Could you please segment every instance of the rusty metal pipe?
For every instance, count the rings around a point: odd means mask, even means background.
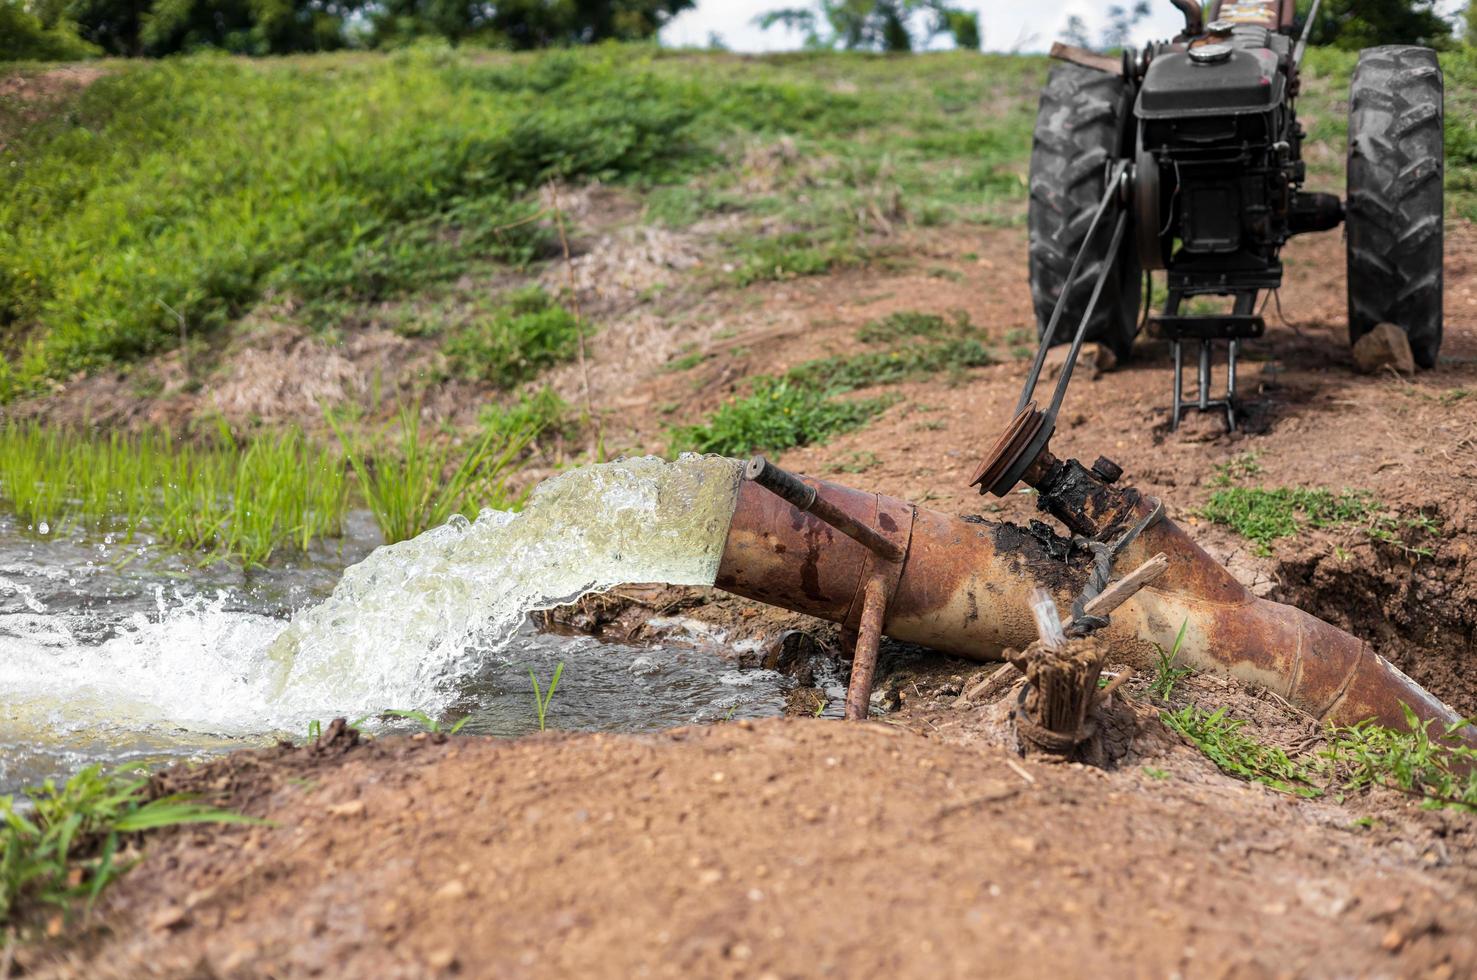
[[[1195,37],[1203,33],[1204,25],[1204,19],[1201,4],[1196,0],[1171,0],[1174,6],[1181,11],[1185,20],[1184,37]]]
[[[886,582],[882,575],[873,575],[864,587],[863,602],[844,712],[846,719],[859,721],[867,719],[887,605]]]
[[[1169,569],[1113,613],[1110,625],[1100,632],[1123,659],[1149,670],[1159,647],[1170,649],[1182,624],[1186,626],[1180,661],[1266,687],[1320,720],[1346,725],[1372,718],[1389,727],[1403,727],[1403,702],[1423,721],[1454,724],[1460,717],[1360,640],[1296,608],[1254,597],[1167,517],[1145,530],[1117,559],[1121,575],[1160,551],[1168,555]],[[1036,636],[1027,598],[1032,586],[1043,585],[1066,607],[1086,578],[1086,555],[1063,556],[1060,539],[1009,524],[963,519],[880,495],[807,478],[818,499],[856,523],[878,529],[905,550],[881,626],[885,635],[979,661],[999,660],[1006,648],[1023,648]],[[726,591],[857,628],[878,560],[865,546],[754,482],[742,482],[715,584]],[[1049,461],[1038,480],[1043,502],[1076,533],[1107,537],[1147,514],[1151,504],[1132,490],[1107,486],[1074,461]],[[1477,745],[1472,725],[1463,734]]]
[[[772,464],[763,455],[756,455],[749,460],[744,469],[744,479],[758,483],[798,509],[812,514],[888,561],[897,562],[903,558],[902,550],[871,527],[854,519],[817,494],[815,490],[793,474]]]

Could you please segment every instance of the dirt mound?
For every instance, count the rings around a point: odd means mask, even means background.
[[[1379,652],[1464,715],[1477,717],[1477,533],[1477,507],[1469,499],[1412,511],[1404,519],[1430,521],[1442,528],[1442,533],[1407,544],[1400,540],[1370,541],[1355,551],[1332,545],[1326,535],[1314,536],[1278,562],[1281,586],[1273,597],[1300,607],[1370,642]]]
[[[319,752],[281,749],[236,755],[204,767],[187,782],[274,822],[271,826],[193,830],[155,839],[148,861],[105,899],[109,933],[55,961],[23,964],[43,976],[473,976],[1162,975],[1384,974],[1454,976],[1477,970],[1477,909],[1469,868],[1445,868],[1447,848],[1429,829],[1394,821],[1383,831],[1362,831],[1346,809],[1306,803],[1216,776],[1188,748],[1167,748],[1157,765],[1111,775],[1073,765],[1021,764],[999,749],[923,737],[890,727],[792,719],[677,730],[657,736],[543,736],[520,740],[399,738]]]

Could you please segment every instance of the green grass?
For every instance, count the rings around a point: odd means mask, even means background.
[[[70,912],[80,901],[90,907],[102,891],[134,863],[119,851],[133,835],[160,828],[190,823],[261,823],[254,818],[197,804],[180,795],[149,799],[146,779],[104,773],[99,765],[82,769],[59,787],[52,779],[25,791],[33,807],[22,807],[13,796],[0,797],[0,926],[12,923],[38,908],[51,907]]]
[[[670,453],[694,452],[741,456],[756,452],[778,452],[789,448],[825,442],[833,436],[860,428],[894,401],[885,397],[842,400],[819,388],[797,384],[789,380],[759,377],[750,396],[731,400],[718,408],[705,423],[674,428],[671,435]]]
[[[343,464],[333,453],[312,444],[298,429],[288,428],[238,445],[223,427],[215,438],[201,442],[181,440],[161,429],[130,436],[115,432],[107,436],[46,427],[35,423],[0,424],[0,499],[32,533],[43,535],[71,531],[116,535],[128,543],[143,531],[170,545],[253,564],[264,563],[281,549],[306,550],[313,541],[340,535],[349,500]]]
[[[987,366],[999,362],[993,352],[977,339],[952,339],[928,344],[912,345],[897,349],[833,357],[807,362],[789,371],[786,377],[793,383],[837,391],[849,391],[871,386],[893,384],[911,380],[924,380],[945,374],[958,382],[968,368]]]
[[[455,372],[464,378],[487,381],[505,389],[536,377],[545,368],[575,358],[583,325],[574,314],[556,302],[539,287],[535,286],[513,292],[485,314],[463,325],[446,343],[444,349]]]
[[[949,317],[915,311],[900,311],[863,325],[857,332],[857,339],[868,344],[905,342],[916,338],[937,339],[962,339],[978,335],[967,314],[962,311],[957,311]]]
[[[1346,794],[1380,787],[1416,797],[1429,807],[1477,812],[1477,752],[1463,743],[1455,732],[1471,722],[1461,721],[1432,733],[1434,722],[1420,723],[1409,707],[1403,705],[1407,730],[1390,729],[1368,721],[1349,726],[1330,726],[1325,733],[1326,747],[1316,752],[1296,756],[1253,739],[1242,731],[1245,721],[1229,718],[1224,707],[1212,712],[1192,704],[1177,711],[1160,713],[1163,723],[1189,740],[1225,773],[1270,786],[1280,791],[1309,798],[1336,792]]]
[[[852,131],[867,121],[860,100],[799,76],[748,70],[718,86],[709,77],[670,64],[649,48],[604,47],[524,56],[477,54],[422,47],[386,56],[347,55],[248,62],[211,55],[118,65],[60,110],[8,142],[0,158],[10,184],[0,204],[0,323],[9,324],[9,355],[0,371],[0,398],[37,390],[43,381],[162,350],[177,342],[179,327],[164,305],[181,312],[192,335],[212,330],[241,315],[268,292],[305,303],[372,302],[452,279],[486,262],[523,263],[548,252],[552,242],[533,191],[549,179],[660,184],[720,164],[722,144],[736,133]]]
[[[562,436],[570,434],[574,426],[570,405],[550,387],[546,386],[533,393],[524,393],[505,404],[491,406],[482,412],[480,420],[484,430],[493,433],[496,440],[507,441],[525,435],[534,440],[547,436]]]
[[[758,376],[749,396],[729,400],[701,424],[673,428],[670,452],[693,451],[742,456],[755,451],[779,452],[792,447],[823,443],[833,436],[861,427],[897,400],[890,395],[861,399],[844,399],[837,397],[862,389],[945,375],[958,382],[968,369],[997,363],[997,356],[981,341],[982,333],[961,313],[948,319],[932,314],[902,312],[861,326],[856,336],[865,343],[894,343],[901,346],[817,359],[799,364],[780,377]]]
[[[437,443],[423,433],[419,405],[404,407],[398,415],[398,436],[382,433],[375,439],[375,446],[398,445],[396,450],[366,448],[330,415],[328,419],[341,442],[360,489],[387,543],[407,540],[444,523],[455,513],[472,518],[482,507],[509,508],[520,500],[508,492],[507,483],[516,463],[535,434],[532,421],[517,429],[489,426],[473,442],[460,446],[451,438]]]
[[[1263,744],[1241,733],[1244,721],[1227,717],[1224,707],[1211,713],[1194,704],[1179,710],[1160,714],[1163,722],[1195,745],[1225,773],[1263,783],[1281,791],[1305,797],[1321,796],[1323,790],[1312,782],[1312,775],[1307,765],[1291,757],[1281,749]]]
[[[1343,773],[1342,784],[1345,789],[1357,790],[1372,786],[1384,787],[1422,798],[1429,806],[1448,806],[1477,813],[1477,751],[1458,742],[1453,735],[1458,725],[1431,735],[1432,722],[1421,724],[1407,705],[1405,709],[1408,732],[1399,732],[1368,723],[1332,729],[1326,756]]]
[[[1306,528],[1324,528],[1369,520],[1379,513],[1378,503],[1367,493],[1345,491],[1338,493],[1319,488],[1270,488],[1228,487],[1214,492],[1200,514],[1206,519],[1228,526],[1256,544],[1259,553],[1270,554],[1270,544],[1279,539],[1294,536]]]

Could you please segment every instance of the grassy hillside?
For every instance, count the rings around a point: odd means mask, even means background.
[[[0,313],[11,355],[0,370],[0,399],[34,391],[45,381],[136,358],[178,342],[181,317],[190,333],[217,330],[266,296],[286,297],[330,323],[337,304],[369,302],[425,288],[480,264],[525,264],[550,249],[548,223],[532,222],[538,185],[552,179],[621,182],[646,187],[655,217],[679,224],[720,208],[783,218],[787,232],[767,241],[733,242],[742,279],[818,270],[860,254],[859,234],[870,220],[942,221],[993,217],[992,200],[1020,197],[1031,100],[1042,66],[1034,59],[944,57],[908,60],[815,55],[763,61],[665,56],[648,48],[610,48],[519,57],[413,50],[390,56],[354,55],[255,61],[206,56],[162,62],[117,64],[71,103],[26,127],[0,115],[0,126],[19,133],[0,154],[11,190],[0,203]],[[735,186],[728,164],[753,136],[789,137],[805,162],[810,193],[799,202],[785,185],[760,194]],[[1011,111],[981,110],[1004,98]]]
[[[897,58],[849,54],[796,54],[754,59],[615,46],[517,57],[426,48],[389,55],[344,55],[250,61],[216,56],[108,65],[108,75],[40,119],[0,96],[1,168],[10,186],[0,205],[0,313],[8,355],[0,368],[0,401],[39,390],[46,381],[137,358],[178,343],[180,335],[214,332],[266,297],[286,299],[318,326],[341,320],[347,307],[421,291],[476,267],[525,264],[550,253],[550,223],[535,221],[538,185],[552,179],[627,183],[641,188],[652,220],[680,226],[720,212],[750,217],[724,240],[734,283],[819,272],[869,255],[869,233],[902,225],[1019,220],[1032,121],[1044,58],[950,54]],[[1314,186],[1339,187],[1349,53],[1314,51],[1304,105],[1313,139],[1308,152]],[[1477,151],[1477,60],[1462,53],[1447,57],[1450,179],[1454,208],[1471,216]],[[774,148],[769,159],[743,159],[756,141]]]

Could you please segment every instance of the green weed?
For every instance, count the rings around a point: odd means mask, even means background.
[[[948,318],[939,315],[910,311],[901,311],[864,324],[857,332],[857,339],[865,343],[897,343],[922,338],[934,340],[948,338],[966,338],[978,335],[965,312],[959,311]]]
[[[865,472],[875,467],[881,463],[881,459],[876,453],[869,451],[853,451],[831,467],[833,472],[850,473],[855,474]]]
[[[1210,481],[1211,485],[1223,487],[1237,485],[1246,479],[1260,475],[1264,472],[1260,461],[1260,453],[1255,450],[1239,454],[1225,463],[1216,465]]]
[[[1313,774],[1307,765],[1290,757],[1284,750],[1258,742],[1239,732],[1246,722],[1226,717],[1225,707],[1210,713],[1193,704],[1177,711],[1161,713],[1161,718],[1166,725],[1192,742],[1224,772],[1268,785],[1283,792],[1305,797],[1319,797],[1324,791],[1312,782]]]
[[[673,358],[663,365],[663,371],[678,372],[689,370],[704,362],[710,355],[702,351],[695,350]]]
[[[85,767],[59,787],[53,779],[25,791],[33,806],[25,807],[9,796],[0,797],[0,924],[13,921],[35,906],[53,906],[69,911],[81,900],[90,908],[103,889],[131,867],[136,858],[126,858],[119,852],[128,836],[159,828],[192,823],[262,823],[254,818],[198,804],[181,795],[148,799],[146,779],[104,773],[100,765]]]
[[[1368,722],[1332,729],[1325,755],[1343,774],[1342,786],[1355,790],[1370,786],[1380,786],[1423,798],[1431,806],[1448,806],[1477,813],[1477,751],[1461,743],[1456,732],[1471,722],[1456,723],[1431,736],[1432,721],[1421,723],[1408,706],[1403,705],[1408,731],[1402,732],[1378,726]]]
[[[804,232],[786,232],[775,235],[752,236],[733,242],[732,253],[736,259],[732,278],[736,286],[745,287],[761,281],[779,281],[825,274],[839,268],[859,264],[865,260],[867,252],[851,235]]]
[[[1318,752],[1294,758],[1281,749],[1258,742],[1239,731],[1246,723],[1227,717],[1224,707],[1211,713],[1193,705],[1174,712],[1161,712],[1162,722],[1191,741],[1226,773],[1267,784],[1281,791],[1305,797],[1319,796],[1336,789],[1354,793],[1375,786],[1419,797],[1427,807],[1448,807],[1477,813],[1477,752],[1462,741],[1457,731],[1472,722],[1463,720],[1432,733],[1434,722],[1420,723],[1409,706],[1403,706],[1407,730],[1394,730],[1368,721],[1348,726],[1331,726],[1326,733],[1326,747]]]
[[[488,407],[481,415],[481,423],[485,431],[493,433],[498,442],[515,440],[526,436],[534,441],[544,436],[565,435],[571,427],[570,406],[551,387],[547,386],[532,394],[523,394],[515,401],[506,405]]]
[[[1228,487],[1214,492],[1201,513],[1204,518],[1228,526],[1256,544],[1258,553],[1270,554],[1270,544],[1278,539],[1295,535],[1305,527],[1329,527],[1366,520],[1378,513],[1377,504],[1368,493],[1346,491],[1336,494],[1325,489]]]
[[[423,711],[402,709],[388,709],[380,713],[382,715],[415,722],[420,725],[422,730],[432,735],[456,735],[470,719],[470,714],[459,719],[448,728],[444,728],[439,720],[430,716]]]
[[[671,453],[688,451],[741,456],[758,451],[778,452],[788,448],[824,442],[832,436],[859,428],[891,404],[890,398],[835,400],[824,389],[790,380],[761,377],[756,381],[752,395],[725,403],[703,424],[678,427],[672,430]]]
[[[958,378],[966,369],[998,363],[993,352],[976,339],[951,339],[935,343],[914,345],[886,351],[870,351],[848,356],[835,356],[807,362],[790,370],[785,377],[791,382],[838,392],[934,377],[941,374]]]
[[[1177,684],[1192,673],[1192,669],[1176,667],[1175,662],[1184,640],[1188,625],[1188,620],[1184,620],[1179,630],[1170,650],[1166,651],[1156,643],[1157,655],[1154,678],[1149,688],[1159,700],[1167,702]]]
[[[557,666],[548,684],[546,692],[541,691],[540,683],[534,671],[530,668],[529,673],[534,693],[538,728],[540,732],[545,731],[547,710],[555,692],[563,671],[564,665],[562,660]]]
[[[504,389],[531,379],[545,368],[572,359],[577,351],[582,326],[574,314],[558,304],[539,287],[531,287],[512,294],[488,314],[465,325],[447,341],[444,348],[455,371],[463,377],[488,381]]]

